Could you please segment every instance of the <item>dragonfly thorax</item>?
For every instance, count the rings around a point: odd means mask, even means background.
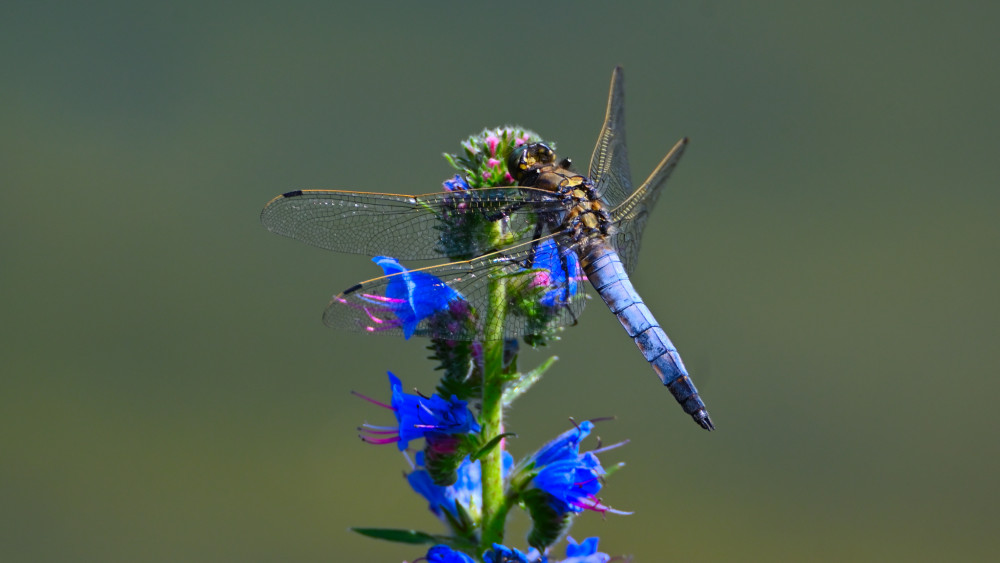
[[[573,172],[566,168],[568,160],[556,163],[556,155],[552,149],[543,143],[534,143],[520,147],[512,152],[508,160],[509,171],[520,185],[548,191],[559,194],[565,203],[567,211],[560,228],[575,243],[580,243],[590,240],[602,239],[612,233],[612,221],[593,184],[588,177]]]

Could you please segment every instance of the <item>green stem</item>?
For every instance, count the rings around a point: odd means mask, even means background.
[[[506,288],[503,276],[490,281],[490,311],[487,317],[494,320],[486,329],[484,345],[484,374],[481,418],[480,422],[485,444],[503,432],[503,386],[505,381],[503,364],[504,346],[503,334],[505,317]],[[504,497],[502,467],[502,449],[499,445],[490,450],[481,460],[482,499],[483,516],[481,542],[481,552],[503,541],[505,524],[508,507]]]

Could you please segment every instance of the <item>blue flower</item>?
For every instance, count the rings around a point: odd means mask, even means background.
[[[468,408],[466,401],[459,400],[455,397],[446,400],[435,394],[428,398],[404,393],[399,379],[390,372],[388,374],[392,395],[391,406],[360,395],[367,400],[380,406],[393,410],[398,422],[398,427],[380,427],[366,424],[361,427],[361,439],[369,443],[382,444],[396,442],[401,451],[407,449],[410,440],[424,438],[431,444],[437,441],[452,442],[449,438],[453,435],[480,432],[480,426]]]
[[[473,559],[462,552],[456,551],[445,545],[435,545],[427,552],[426,559],[429,563],[476,563]]]
[[[509,548],[500,544],[494,543],[492,549],[483,554],[485,563],[531,563],[536,560],[529,560],[528,555],[514,548]]]
[[[444,182],[443,185],[445,191],[461,191],[471,189],[468,183],[460,174],[456,174],[453,178]]]
[[[549,238],[539,245],[535,253],[533,267],[540,270],[531,284],[534,286],[552,286],[556,288],[546,292],[540,301],[545,306],[552,307],[566,303],[569,299],[577,293],[577,280],[576,276],[579,269],[578,259],[575,252],[561,253],[553,239]],[[560,256],[565,257],[565,262]]]
[[[460,294],[435,276],[418,270],[416,271],[406,269],[394,258],[383,256],[376,256],[372,260],[382,268],[386,276],[391,276],[385,294],[386,306],[391,309],[401,324],[406,339],[413,335],[421,322],[436,313],[449,310],[449,302],[465,299]]]
[[[449,513],[453,518],[458,519],[460,509],[467,513],[475,521],[480,521],[482,513],[482,498],[481,465],[479,460],[471,461],[467,456],[456,470],[457,478],[455,484],[445,487],[436,485],[424,466],[424,452],[418,452],[416,456],[417,469],[406,476],[412,488],[429,502],[429,508],[438,518],[448,522],[445,516],[445,512]],[[503,451],[503,474],[506,479],[513,465],[513,458],[508,452]]]
[[[560,561],[557,563],[606,563],[611,559],[608,554],[597,552],[599,538],[595,537],[591,537],[578,544],[572,537],[568,537],[567,541],[566,554],[567,558]]]
[[[528,544],[539,549],[543,549],[555,543],[568,529],[575,515],[587,509],[603,513],[627,514],[604,505],[597,496],[603,485],[602,479],[606,474],[596,454],[622,444],[617,444],[598,450],[580,453],[580,442],[593,430],[593,423],[584,420],[579,426],[564,433],[541,448],[538,452],[521,463],[514,481],[521,492],[521,498],[532,517],[533,527],[528,537]]]

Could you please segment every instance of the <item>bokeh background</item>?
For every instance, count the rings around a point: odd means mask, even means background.
[[[354,429],[360,422],[388,423],[387,413],[349,395],[350,390],[384,398],[388,369],[428,392],[436,381],[422,343],[342,333],[323,328],[319,316],[331,294],[379,272],[365,257],[336,255],[267,233],[257,216],[271,196],[300,187],[417,193],[434,192],[451,173],[440,154],[483,127],[514,123],[533,128],[584,166],[602,118],[611,68],[625,66],[632,175],[643,179],[677,138],[691,136],[691,145],[650,222],[635,284],[680,348],[719,429],[708,435],[683,414],[599,301],[550,350],[522,352],[522,366],[532,367],[553,352],[561,358],[542,383],[509,414],[514,453],[525,454],[581,418],[618,415],[598,428],[604,443],[632,439],[604,459],[628,462],[603,491],[605,501],[635,515],[579,518],[573,536],[600,535],[602,550],[644,561],[985,561],[998,552],[998,281],[1000,277],[1000,135],[999,10],[984,3],[633,3],[498,3],[83,3],[7,2],[0,10],[0,290],[0,554],[5,561],[399,561],[419,558],[421,549],[363,539],[349,525],[442,529],[401,477],[406,465],[395,449],[362,445]],[[517,516],[508,543],[522,547],[526,518]]]

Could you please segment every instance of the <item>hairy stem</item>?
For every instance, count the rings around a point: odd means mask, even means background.
[[[481,417],[480,423],[482,428],[484,442],[488,442],[503,432],[503,387],[505,379],[503,360],[505,344],[503,338],[506,302],[506,290],[504,277],[498,277],[490,282],[490,313],[487,318],[495,320],[486,329],[484,348],[484,374]],[[481,460],[481,473],[483,497],[483,514],[481,546],[483,552],[494,544],[503,542],[505,522],[508,508],[504,498],[502,466],[502,447],[498,445],[490,450]]]

